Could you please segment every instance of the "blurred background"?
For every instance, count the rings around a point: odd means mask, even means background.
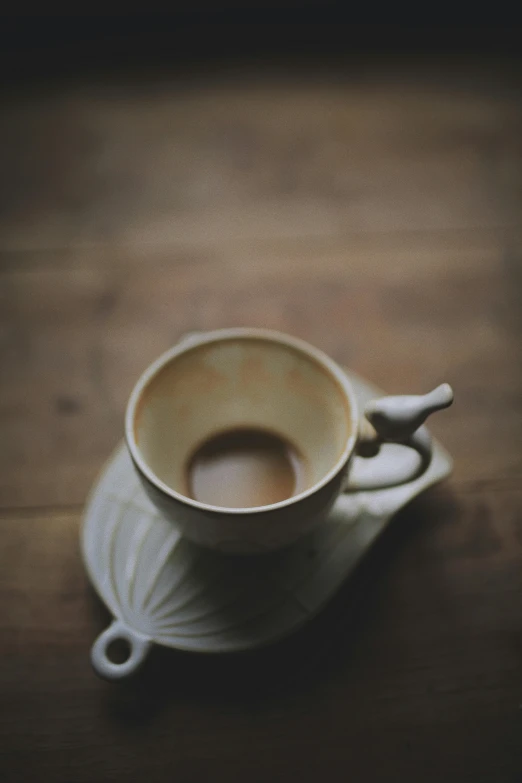
[[[1,358],[4,378],[0,393],[3,439],[0,464],[0,495],[7,506],[81,504],[99,466],[121,436],[122,416],[128,393],[142,369],[187,330],[233,325],[267,326],[303,337],[390,392],[424,391],[445,379],[457,389],[456,413],[434,420],[433,426],[457,455],[457,481],[504,477],[520,467],[521,418],[509,407],[521,391],[518,323],[522,186],[522,114],[518,30],[351,25],[312,6],[296,10],[282,5],[278,19],[245,23],[236,11],[180,13],[167,16],[3,18],[0,153]]]
[[[520,780],[521,719],[522,469],[522,96],[520,28],[491,25],[426,26],[350,24],[336,8],[280,3],[277,10],[182,9],[167,15],[3,17],[0,22],[0,577],[0,689],[6,718],[0,727],[1,767],[10,780],[165,780],[165,768],[184,781],[282,780],[345,781],[349,769],[357,780],[508,781]],[[122,437],[125,402],[141,370],[187,331],[239,325],[264,326],[303,337],[390,393],[423,392],[446,380],[455,388],[455,406],[429,423],[456,461],[452,479],[412,503],[324,616],[300,637],[254,661],[227,660],[228,669],[174,652],[151,665],[139,682],[118,689],[95,678],[87,651],[109,618],[90,590],[78,550],[78,531],[87,494],[102,465]],[[291,697],[281,688],[308,666]],[[302,649],[329,648],[307,663]],[[278,660],[282,673],[278,683],[271,676]]]

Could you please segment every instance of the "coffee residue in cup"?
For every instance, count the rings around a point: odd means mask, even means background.
[[[302,492],[306,487],[306,461],[297,448],[286,439],[277,434],[260,428],[241,427],[222,432],[211,437],[198,447],[187,464],[188,495],[197,501],[211,505],[232,508],[259,507],[279,502]]]

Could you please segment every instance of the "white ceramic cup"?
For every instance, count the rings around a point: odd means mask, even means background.
[[[237,328],[190,335],[158,359],[143,373],[131,394],[126,413],[125,430],[129,453],[147,494],[162,513],[178,527],[184,536],[198,544],[233,554],[261,552],[287,546],[325,518],[341,492],[376,489],[413,480],[426,470],[431,460],[431,439],[422,425],[429,413],[452,404],[453,392],[446,383],[424,396],[386,397],[368,404],[362,418],[348,377],[331,358],[301,340],[268,330]],[[187,465],[196,448],[214,435],[240,427],[268,429],[296,446],[307,462],[308,484],[297,494],[271,505],[242,508],[212,506],[189,497],[186,488]],[[374,457],[383,442],[400,443],[411,447],[420,455],[413,470],[402,476],[394,463]],[[352,467],[354,454],[369,457],[377,469],[358,473]]]

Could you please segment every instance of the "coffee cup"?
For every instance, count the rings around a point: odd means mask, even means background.
[[[361,413],[348,376],[329,356],[299,339],[264,329],[236,328],[189,335],[151,364],[139,379],[128,401],[125,424],[126,443],[135,469],[150,499],[187,539],[203,546],[234,554],[265,552],[289,545],[327,517],[340,493],[380,489],[414,480],[430,466],[432,443],[423,422],[431,412],[450,406],[454,397],[450,386],[444,383],[426,395],[387,397],[371,401]],[[391,442],[406,445],[419,454],[414,467],[405,472],[377,456],[381,444]],[[355,455],[365,457],[376,470],[358,471]]]

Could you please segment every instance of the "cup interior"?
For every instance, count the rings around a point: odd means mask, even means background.
[[[187,497],[187,467],[197,449],[214,436],[241,428],[259,429],[278,436],[289,442],[304,459],[306,467],[306,490],[320,482],[339,462],[353,433],[353,418],[349,394],[333,370],[319,358],[294,343],[256,336],[237,336],[212,340],[170,353],[136,389],[129,404],[127,429],[142,460],[156,478],[174,492]]]

